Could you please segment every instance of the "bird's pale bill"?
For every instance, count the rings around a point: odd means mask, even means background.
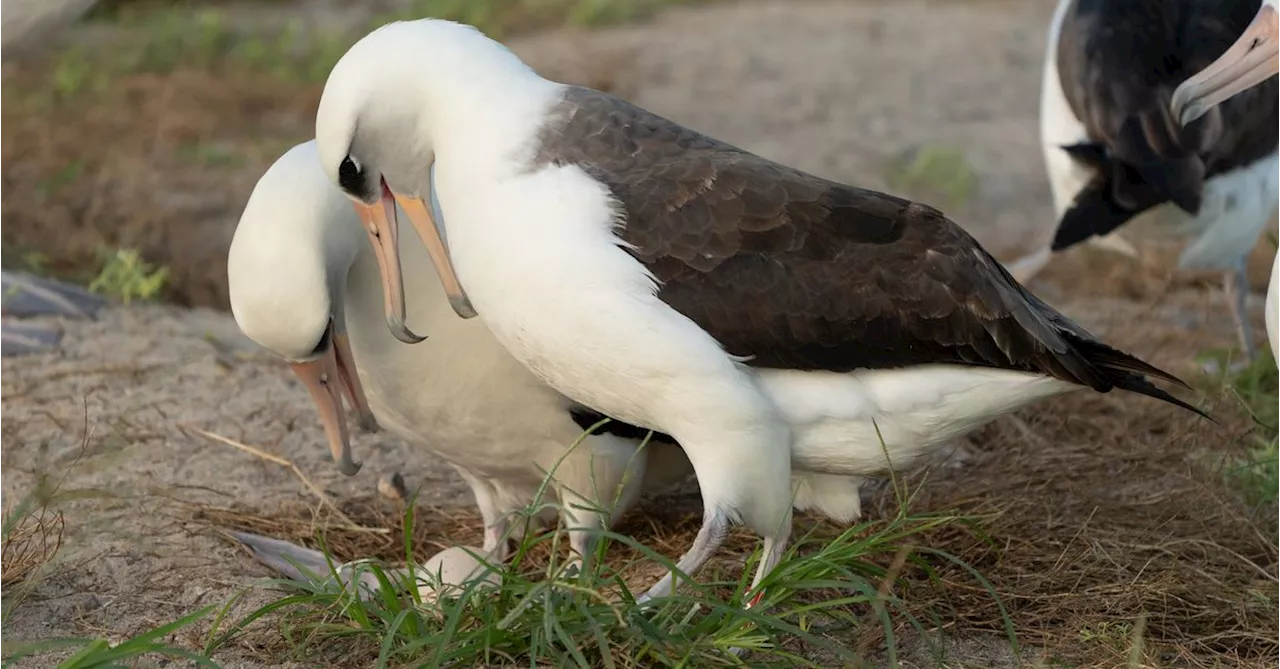
[[[415,334],[406,326],[406,311],[402,275],[398,253],[398,221],[394,200],[384,181],[382,185],[382,193],[377,202],[369,205],[356,200],[353,205],[371,242],[380,271],[383,285],[384,311],[389,330],[400,341],[411,344],[417,343],[426,338]]]
[[[1280,16],[1273,4],[1264,2],[1252,21],[1234,44],[1210,65],[1185,81],[1175,90],[1171,102],[1172,113],[1184,126],[1194,121],[1218,104],[1276,74],[1280,69]]]
[[[380,199],[374,204],[354,203],[355,208],[370,238],[381,273],[384,291],[384,306],[389,329],[396,338],[406,343],[417,343],[426,338],[412,332],[406,325],[404,287],[398,251],[398,218],[395,206],[397,201],[405,211],[425,246],[441,280],[442,285],[453,309],[461,318],[473,318],[476,313],[462,288],[454,270],[444,242],[433,220],[429,209],[420,198],[392,194],[384,182]]]
[[[340,471],[349,476],[356,474],[362,465],[352,459],[348,430],[343,409],[342,397],[345,392],[348,401],[359,414],[362,426],[370,430],[376,429],[376,423],[355,370],[354,363],[345,335],[337,335],[318,357],[307,361],[291,363],[292,369],[307,388],[316,406],[329,443],[331,454]]]
[[[354,364],[354,357],[350,347],[349,339],[345,332],[337,331],[333,336],[333,342],[344,393],[348,401],[356,411],[363,430],[370,433],[378,431],[379,426],[369,404]]]

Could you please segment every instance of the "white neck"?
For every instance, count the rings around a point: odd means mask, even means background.
[[[542,125],[547,111],[560,99],[564,86],[541,77],[504,46],[474,31],[457,33],[458,39],[419,40],[412,43],[415,53],[402,62],[428,65],[415,68],[408,80],[419,103],[418,130],[433,143],[435,154],[453,164],[481,162],[488,164],[522,163],[520,152],[528,150]]]

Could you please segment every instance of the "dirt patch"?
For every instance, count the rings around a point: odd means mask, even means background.
[[[81,494],[67,505],[63,552],[6,631],[13,639],[101,633],[116,640],[230,596],[260,569],[214,530],[236,522],[207,509],[225,509],[277,523],[247,528],[304,540],[323,511],[291,471],[204,438],[193,426],[287,457],[361,523],[394,530],[395,507],[372,501],[378,475],[400,470],[422,492],[418,548],[425,554],[441,543],[476,540],[478,525],[467,490],[444,465],[385,436],[358,435],[355,446],[366,468],[351,480],[333,470],[308,397],[283,365],[250,347],[221,312],[148,306],[107,310],[97,322],[67,324],[61,352],[3,362],[3,497],[14,500],[49,472],[65,475],[64,488]],[[644,106],[761,154],[839,180],[887,190],[900,158],[943,147],[961,154],[977,186],[945,210],[1006,259],[1043,237],[1053,221],[1035,128],[1044,33],[1052,2],[893,2],[760,2],[668,11],[648,24],[598,31],[560,31],[510,41],[517,53],[554,78],[614,89]],[[1164,405],[1127,395],[1081,395],[1050,403],[979,432],[920,485],[912,507],[982,514],[987,542],[961,532],[932,536],[931,545],[973,562],[1000,593],[1023,642],[1084,666],[1121,666],[1133,626],[1144,617],[1150,664],[1275,666],[1275,520],[1259,523],[1205,455],[1239,453],[1254,426],[1228,398],[1210,397],[1220,427],[1197,421]],[[80,272],[100,245],[135,246],[171,267],[176,299],[218,307],[225,302],[225,249],[248,189],[280,151],[310,137],[318,85],[214,67],[120,76],[88,106],[52,105],[8,93],[43,70],[8,65],[2,127],[5,262],[13,249],[44,251],[62,271]],[[1190,379],[1193,353],[1233,341],[1225,307],[1213,292],[1169,273],[1157,262],[1164,246],[1144,243],[1148,257],[1137,265],[1081,250],[1058,261],[1034,284],[1037,291],[1109,342]],[[922,610],[945,611],[956,666],[1013,666],[999,613],[966,574],[938,563],[942,588],[917,579],[905,596]],[[696,497],[684,495],[677,504],[644,505],[624,529],[674,554],[687,545]],[[398,556],[390,536],[356,532],[336,545],[340,557]],[[251,638],[217,656],[227,666],[262,666],[279,662],[262,639]],[[932,199],[935,188],[919,183],[898,192]],[[888,513],[890,496],[881,491],[870,513]],[[927,650],[907,653],[917,667],[931,664]],[[650,531],[659,516],[674,531],[669,537]],[[243,613],[265,597],[256,592],[236,606]]]

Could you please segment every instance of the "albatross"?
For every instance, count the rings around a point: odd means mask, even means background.
[[[1253,20],[1241,35],[1221,56],[1195,75],[1183,82],[1173,93],[1171,103],[1172,115],[1184,126],[1196,121],[1215,106],[1237,94],[1274,78],[1280,70],[1280,13],[1277,9],[1277,0],[1264,0]],[[1274,359],[1280,360],[1277,332],[1277,301],[1280,297],[1280,254],[1274,260],[1266,296],[1265,315],[1266,329]]]
[[[478,315],[511,354],[560,393],[607,416],[672,436],[692,463],[704,504],[702,527],[676,567],[690,576],[716,551],[735,522],[763,537],[763,551],[745,604],[754,606],[764,593],[761,583],[779,561],[790,537],[792,469],[831,476],[831,484],[910,463],[1012,409],[1072,390],[1127,390],[1196,410],[1153,384],[1147,376],[1178,382],[1172,375],[1106,345],[1025,290],[965,231],[929,206],[820,178],[751,154],[598,91],[545,80],[502,45],[466,24],[428,19],[387,24],[361,39],[336,63],[325,85],[316,119],[316,145],[323,171],[351,198],[374,242],[383,244],[384,282],[396,273],[397,200],[430,251],[458,316]],[[644,601],[671,593],[675,574],[666,574],[638,599]],[[424,201],[433,185],[445,226],[437,228]]]
[[[1259,5],[1257,0],[1061,0],[1051,22],[1041,101],[1041,138],[1059,224],[1050,245],[1010,265],[1015,278],[1025,282],[1046,265],[1052,254],[1089,240],[1133,255],[1137,252],[1115,232],[1129,220],[1156,208],[1172,232],[1194,236],[1178,259],[1178,268],[1223,271],[1223,288],[1243,351],[1251,358],[1255,351],[1247,319],[1245,261],[1280,200],[1280,160],[1277,153],[1277,99],[1275,13],[1274,0]],[[1173,93],[1190,75],[1203,71],[1199,83],[1184,89],[1182,102]],[[1229,68],[1209,66],[1220,56],[1238,64]],[[1203,90],[1197,101],[1186,91]]]
[[[613,432],[587,436],[577,449],[565,454],[584,431],[603,417],[574,404],[539,380],[507,353],[480,322],[456,319],[419,244],[398,248],[405,274],[417,287],[408,297],[417,317],[434,326],[432,346],[413,347],[395,340],[385,324],[379,268],[347,196],[327,182],[312,140],[286,151],[259,179],[244,209],[229,250],[228,274],[231,309],[240,328],[254,341],[288,361],[309,390],[327,434],[334,459],[349,476],[360,469],[350,452],[342,399],[345,395],[368,430],[381,425],[408,443],[433,453],[452,465],[471,489],[485,522],[484,549],[498,563],[507,557],[509,517],[534,501],[548,471],[565,514],[575,559],[587,555],[592,532],[634,504],[643,487],[660,487],[684,479],[690,471],[686,458],[668,436],[660,435],[639,451],[647,431],[630,426],[612,426]]]

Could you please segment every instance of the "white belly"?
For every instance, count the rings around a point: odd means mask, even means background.
[[[797,470],[848,475],[869,475],[912,466],[936,448],[1005,414],[1040,400],[1081,387],[1041,375],[953,365],[927,365],[908,369],[859,371],[843,374],[758,369],[755,376],[789,423],[794,434],[793,465]]]
[[[1040,130],[1043,153],[1051,188],[1056,216],[1060,218],[1089,180],[1091,172],[1070,158],[1061,147],[1089,141],[1086,130],[1073,113],[1064,94],[1056,63],[1059,33],[1067,10],[1073,0],[1060,0],[1053,16],[1049,30],[1043,70],[1040,112]]]
[[[1280,350],[1278,350],[1278,333],[1277,313],[1280,307],[1277,303],[1280,298],[1280,253],[1273,262],[1273,267],[1266,297],[1265,312],[1265,318],[1266,328],[1273,355],[1274,360],[1280,361]]]

